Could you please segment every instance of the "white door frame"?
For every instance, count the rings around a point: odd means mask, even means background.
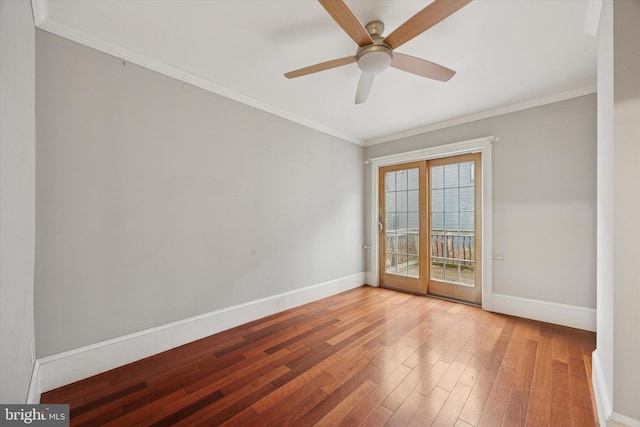
[[[371,195],[369,240],[371,249],[369,254],[370,270],[367,281],[370,285],[379,286],[379,264],[378,260],[379,244],[378,234],[379,202],[379,171],[380,167],[422,160],[427,160],[461,154],[481,152],[482,158],[482,279],[482,308],[491,312],[492,278],[492,146],[497,139],[494,135],[481,138],[428,148],[370,159],[366,162],[371,165],[370,181]]]

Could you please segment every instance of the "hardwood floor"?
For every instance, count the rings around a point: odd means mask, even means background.
[[[591,391],[591,354],[595,346],[595,333],[486,312],[471,306],[365,286],[329,298],[279,313],[58,389],[42,394],[41,403],[70,403],[72,426],[104,425],[121,426],[143,425],[164,426],[220,425],[237,426],[291,425],[296,426],[507,426],[597,426]]]

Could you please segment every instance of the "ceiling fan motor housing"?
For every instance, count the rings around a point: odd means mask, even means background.
[[[384,30],[384,24],[380,21],[371,21],[365,27],[371,36],[374,43],[366,46],[359,47],[356,56],[358,66],[363,73],[370,74],[378,74],[386,70],[391,64],[393,57],[393,49],[382,41],[385,39],[381,35]]]

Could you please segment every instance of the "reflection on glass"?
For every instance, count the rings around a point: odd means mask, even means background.
[[[419,257],[415,256],[409,256],[408,259],[408,275],[411,277],[419,277]]]
[[[385,195],[385,211],[389,213],[390,212],[396,212],[396,195],[395,191],[393,192],[386,192]]]
[[[408,212],[419,212],[419,191],[417,190],[409,190],[407,194],[407,200]]]
[[[471,266],[467,266],[463,267],[461,265],[461,270],[460,275],[461,281],[463,284],[474,285],[475,281],[475,268]]]
[[[408,188],[408,175],[407,170],[398,170],[400,171],[396,171],[396,191],[398,191],[402,192],[407,190]]]
[[[398,228],[397,226],[399,233],[400,231],[404,231],[407,229],[408,225],[408,213],[406,212],[399,212],[395,215],[397,215],[397,220]]]
[[[474,212],[460,212],[460,228],[461,230],[472,231],[474,230]]]
[[[395,172],[387,172],[385,175],[385,190],[386,192],[395,191],[396,184],[395,183]]]
[[[431,270],[431,278],[435,280],[444,281],[444,262],[439,261],[435,260],[432,259]]]
[[[408,192],[406,191],[397,191],[396,194],[396,211],[399,212],[408,212]]]
[[[444,188],[444,168],[441,166],[437,167],[435,167],[431,168],[431,181],[430,179],[432,189],[440,189]]]
[[[394,253],[390,253],[386,255],[386,266],[385,271],[386,273],[395,274],[396,272],[396,266],[397,264],[396,260],[396,256]]]
[[[419,171],[416,167],[416,169],[409,169],[408,172],[408,190],[418,190],[419,188]]]
[[[444,188],[458,188],[459,168],[459,164],[444,165]]]
[[[386,253],[396,253],[396,237],[395,233],[391,233],[387,232],[386,235],[386,246],[385,244],[386,249]]]
[[[417,212],[409,212],[408,215],[408,228],[411,229],[418,229],[419,225],[419,213]]]

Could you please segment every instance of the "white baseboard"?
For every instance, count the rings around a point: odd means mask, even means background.
[[[598,414],[598,420],[601,427],[640,427],[640,421],[626,416],[613,411],[605,383],[604,375],[598,354],[597,348],[591,358],[591,376],[593,383],[593,393],[595,397]]]
[[[609,399],[609,395],[606,388],[604,376],[598,354],[597,348],[592,355],[592,375],[593,389],[598,413],[599,423],[601,427],[640,427],[640,421],[612,411],[612,405]]]
[[[38,359],[34,362],[31,379],[27,396],[26,404],[38,404],[40,400],[40,396],[42,392],[41,382],[40,375],[40,363]]]
[[[591,308],[582,307],[530,299],[492,293],[491,295],[483,295],[483,308],[484,306],[484,298],[490,298],[491,311],[555,324],[596,332],[596,310]]]
[[[640,420],[630,418],[612,411],[610,416],[607,420],[606,427],[640,427]]]
[[[595,332],[596,330],[596,309],[537,300],[492,293],[487,292],[483,292],[482,306],[483,310],[512,315],[516,316]],[[378,286],[378,275],[373,272],[365,272],[366,284],[373,286]]]
[[[179,321],[57,354],[38,359],[35,364],[28,396],[30,403],[39,403],[41,393],[153,355],[263,317],[364,285],[367,274],[363,272],[301,289],[283,293],[237,305]]]
[[[612,411],[608,393],[606,387],[601,365],[597,349],[592,354],[592,380],[594,393],[599,421],[601,427],[607,427],[606,420]]]
[[[378,276],[376,273],[372,272],[366,272],[365,275],[366,284],[376,287],[379,285],[378,280]]]

